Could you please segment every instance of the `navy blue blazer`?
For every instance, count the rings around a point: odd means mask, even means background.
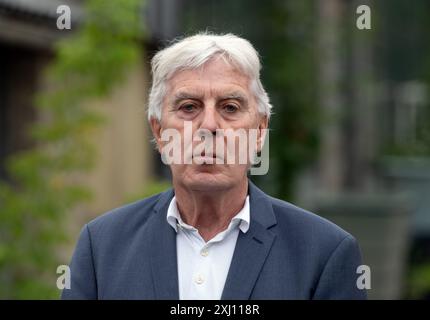
[[[334,224],[318,216],[290,204],[267,195],[250,182],[249,187],[251,223],[247,233],[240,232],[222,295],[222,299],[366,299],[366,292],[357,288],[357,268],[361,263],[360,251],[356,241],[352,236]],[[71,288],[62,290],[62,299],[179,299],[176,245],[176,233],[166,220],[168,206],[174,194],[173,189],[168,191],[114,210],[95,219],[83,227],[70,265],[71,271]]]

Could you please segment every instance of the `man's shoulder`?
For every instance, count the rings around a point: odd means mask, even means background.
[[[103,231],[104,234],[107,231],[111,232],[115,230],[121,230],[121,233],[127,232],[131,228],[138,226],[142,226],[150,217],[153,214],[157,204],[162,196],[169,192],[169,190],[134,202],[133,202],[111,210],[90,221],[88,225],[91,231],[96,232]]]
[[[339,226],[323,217],[286,201],[268,196],[273,208],[277,220],[278,226],[282,229],[287,229],[290,234],[293,234],[299,237],[303,237],[310,241],[314,240],[317,241],[327,241],[336,243],[341,241],[348,237],[353,238],[353,236]]]

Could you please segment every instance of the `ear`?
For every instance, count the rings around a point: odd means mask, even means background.
[[[257,145],[257,152],[259,152],[261,151],[264,144],[266,135],[268,131],[267,129],[268,129],[269,120],[267,116],[267,115],[261,116],[260,117],[258,128]]]
[[[162,129],[161,122],[157,119],[154,117],[153,116],[150,120],[150,124],[152,133],[157,144],[157,148],[160,153],[161,147],[161,135]]]

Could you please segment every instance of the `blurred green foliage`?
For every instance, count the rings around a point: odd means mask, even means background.
[[[430,263],[425,263],[421,264],[412,265],[408,276],[407,287],[407,297],[410,299],[430,299]]]
[[[147,181],[143,187],[138,191],[134,193],[127,196],[125,202],[130,203],[130,202],[134,202],[142,199],[150,197],[154,195],[165,191],[172,187],[171,182],[166,180],[161,180],[157,181],[153,180],[154,181]]]
[[[91,99],[107,95],[114,86],[120,82],[128,68],[133,66],[140,54],[141,48],[139,41],[143,35],[140,17],[142,0],[89,0],[85,2],[86,17],[84,22],[72,36],[61,41],[55,48],[56,58],[46,75],[51,88],[37,97],[36,107],[44,120],[32,127],[31,134],[35,144],[35,148],[13,155],[7,162],[9,182],[0,182],[0,298],[14,299],[41,298],[57,298],[59,294],[55,281],[59,246],[65,239],[65,216],[77,205],[90,198],[90,190],[76,182],[78,176],[91,169],[96,159],[95,150],[89,138],[93,131],[103,123],[103,118],[85,104]]]
[[[386,84],[393,85],[405,84],[411,81],[429,86],[430,78],[430,59],[428,53],[430,49],[430,42],[422,40],[427,38],[430,25],[429,18],[430,2],[426,0],[415,0],[413,5],[403,0],[383,0],[374,3],[373,15],[378,23],[376,30],[378,39],[384,40],[374,42],[376,63],[375,68],[378,77],[382,78]],[[381,153],[384,155],[404,157],[430,157],[430,106],[428,89],[425,90],[424,104],[418,103],[415,107],[414,114],[404,115],[404,125],[414,120],[410,128],[403,127],[408,135],[398,142],[394,137],[393,126],[400,126],[394,123],[387,126],[387,137],[384,137]],[[381,119],[381,125],[388,121],[393,121],[391,115],[387,115],[385,119]],[[409,90],[405,92],[413,97],[416,93]],[[394,109],[392,105],[388,112],[393,113]],[[397,21],[405,21],[400,25]],[[396,100],[389,103],[397,104]],[[411,108],[409,105],[403,108]]]
[[[385,135],[382,140],[381,154],[387,157],[380,163],[396,174],[399,179],[398,185],[419,190],[426,187],[427,176],[425,164],[420,170],[420,163],[427,163],[430,153],[430,103],[429,99],[430,69],[430,41],[422,41],[428,37],[430,26],[430,2],[426,0],[417,0],[412,3],[402,0],[381,0],[374,3],[373,15],[379,23],[376,29],[378,41],[374,41],[377,76],[393,89],[400,96],[394,96],[395,100],[391,100],[386,112],[382,112],[379,120],[380,124],[387,127]],[[413,237],[410,249],[409,268],[405,285],[405,297],[413,299],[430,299],[430,258],[428,254],[429,236],[428,231],[427,234]],[[399,115],[395,114],[398,101],[403,102],[405,92],[410,102],[411,97],[415,105],[403,105],[403,110],[409,110],[414,112],[404,114],[401,125],[407,125],[399,128],[399,123],[393,121],[399,121]],[[416,91],[399,91],[400,86],[411,82],[415,84],[424,85],[424,97],[417,99]],[[402,129],[400,139],[396,138],[395,127]],[[415,206],[420,207],[425,205],[426,201],[423,197]],[[417,215],[416,219],[423,219]],[[423,196],[418,195],[418,199]]]

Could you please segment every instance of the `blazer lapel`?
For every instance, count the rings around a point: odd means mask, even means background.
[[[168,207],[174,194],[173,190],[168,190],[160,196],[160,199],[154,209],[155,212],[150,221],[148,227],[150,231],[149,241],[151,265],[153,281],[155,292],[155,299],[170,300],[179,300],[177,261],[176,234],[173,228],[167,223],[166,218]]]
[[[268,228],[276,224],[276,220],[271,203],[265,194],[250,182],[249,183],[250,209],[250,227],[247,233],[240,232],[237,241],[235,250],[226,281],[221,299],[226,300],[238,299],[241,300],[249,299],[262,268],[272,246],[275,236]]]

